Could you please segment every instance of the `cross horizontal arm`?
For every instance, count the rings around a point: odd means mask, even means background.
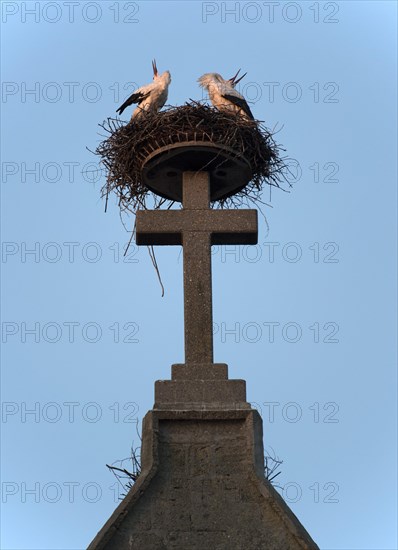
[[[182,245],[184,233],[189,232],[207,233],[211,235],[211,244],[257,244],[258,233],[257,210],[212,210],[200,210],[138,211],[136,217],[136,245]]]

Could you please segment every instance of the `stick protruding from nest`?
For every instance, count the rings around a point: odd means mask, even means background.
[[[247,200],[255,203],[260,201],[261,192],[265,186],[281,187],[284,180],[285,161],[280,155],[281,148],[277,145],[270,130],[260,123],[246,120],[238,115],[226,113],[196,102],[191,102],[179,107],[171,107],[161,112],[149,113],[145,118],[125,124],[118,119],[109,118],[101,125],[108,135],[96,149],[107,174],[107,180],[102,190],[102,195],[108,197],[111,192],[115,192],[122,211],[136,212],[139,208],[147,209],[147,200],[151,197],[151,208],[158,208],[165,204],[170,207],[173,201],[159,198],[143,183],[142,170],[145,160],[157,150],[175,144],[195,141],[228,148],[246,159],[251,168],[252,176],[248,184],[234,195],[214,201],[213,206],[226,207],[238,207]]]

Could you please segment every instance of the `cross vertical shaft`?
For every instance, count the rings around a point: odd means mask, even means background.
[[[138,211],[136,219],[136,245],[183,245],[184,280],[185,358],[186,365],[205,364],[213,364],[212,284],[211,267],[211,246],[222,244],[257,244],[257,212],[253,210],[219,210],[210,208],[210,173],[203,171],[184,171],[182,179],[182,198],[183,206],[182,210]]]
[[[212,302],[211,248],[211,234],[207,232],[192,231],[186,231],[183,235],[184,294],[185,346],[185,359],[187,364],[200,363],[213,363],[213,335]],[[209,209],[210,197],[210,182],[208,172],[201,172],[194,174],[186,171],[183,175],[183,207],[187,212],[193,211],[200,216],[200,210],[205,211]]]

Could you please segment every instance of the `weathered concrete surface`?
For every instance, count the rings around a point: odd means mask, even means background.
[[[161,380],[155,382],[155,402],[154,409],[183,410],[223,410],[250,409],[250,404],[246,402],[246,382],[242,380],[228,380],[228,365],[220,363],[195,363],[193,364],[172,364],[172,380]]]
[[[88,550],[241,550],[280,550],[317,549],[318,547],[272,486],[263,478],[264,467],[261,418],[255,410],[153,410],[147,413],[143,423],[142,473],[134,486],[90,545]]]

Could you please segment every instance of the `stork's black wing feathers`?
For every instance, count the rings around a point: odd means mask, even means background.
[[[244,112],[250,119],[254,120],[254,117],[251,111],[249,106],[246,101],[246,100],[240,98],[233,95],[226,94],[221,97],[223,97],[232,103],[241,108]]]
[[[144,100],[150,95],[150,92],[146,93],[138,92],[140,93],[134,92],[116,111],[120,116],[124,110],[129,106],[135,103],[139,104]]]

